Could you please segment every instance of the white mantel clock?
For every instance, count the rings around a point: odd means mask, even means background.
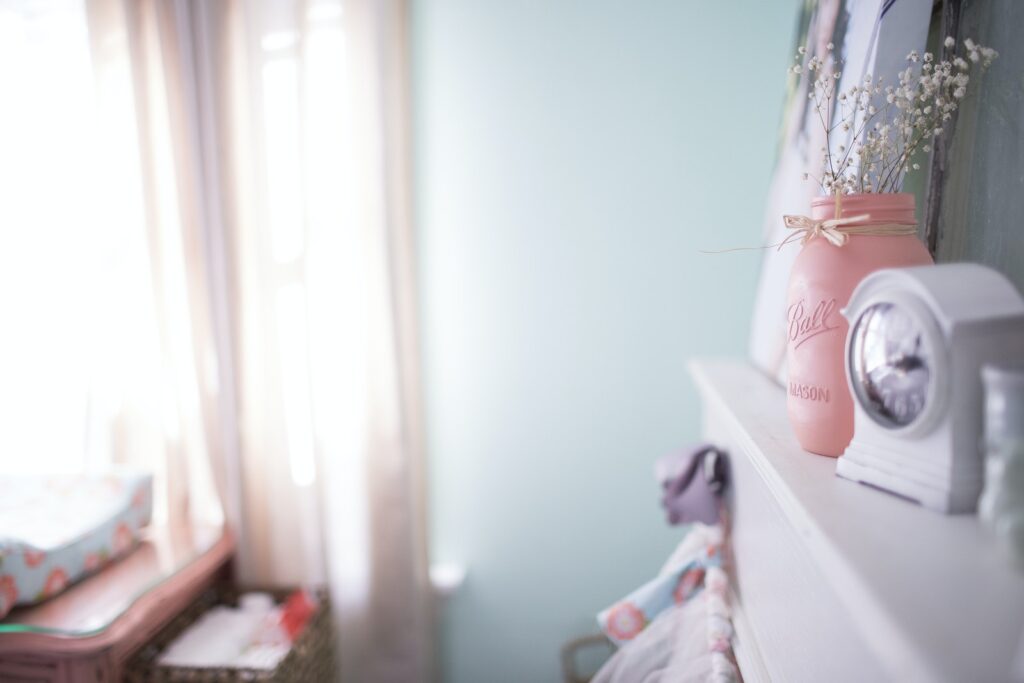
[[[851,325],[846,344],[846,369],[855,407],[855,436],[837,464],[837,475],[885,489],[942,512],[973,512],[983,485],[983,462],[980,448],[983,398],[980,368],[984,363],[1024,358],[1024,300],[1004,275],[982,265],[962,263],[877,271],[860,282],[843,312]]]

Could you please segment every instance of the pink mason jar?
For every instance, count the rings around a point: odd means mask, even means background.
[[[932,264],[933,260],[922,242],[914,235],[862,235],[850,234],[842,246],[835,246],[821,235],[810,238],[797,256],[792,269],[787,293],[787,405],[789,418],[801,446],[812,453],[835,457],[842,454],[853,437],[853,404],[846,377],[844,350],[848,324],[841,313],[855,287],[865,276],[878,269]],[[840,218],[848,218],[868,214],[870,219],[857,221],[858,226],[915,225],[915,201],[913,195],[905,193],[843,195]],[[835,218],[835,197],[825,196],[812,199],[810,219],[818,221]]]

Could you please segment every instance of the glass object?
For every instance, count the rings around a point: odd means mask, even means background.
[[[931,377],[932,359],[925,346],[923,329],[919,321],[905,309],[892,303],[879,303],[867,308],[856,323],[852,334],[850,350],[850,365],[854,390],[860,403],[871,418],[884,427],[899,428],[913,423],[925,409]]]
[[[999,547],[1020,567],[1024,567],[1024,364],[1014,366],[985,365],[981,371],[985,394],[984,424],[985,484],[979,504],[979,514],[995,533]]]
[[[932,260],[926,248],[915,235],[886,235],[852,234],[841,247],[820,236],[811,237],[794,260],[787,291],[786,325],[787,342],[787,414],[801,448],[813,453],[835,457],[843,453],[854,435],[854,399],[847,381],[846,342],[849,326],[841,311],[846,307],[855,288],[866,276],[881,269],[931,264]],[[838,218],[857,219],[860,225],[914,225],[914,197],[904,193],[844,195]],[[811,201],[810,219],[822,221],[836,218],[835,197],[817,197]]]
[[[225,532],[219,527],[176,528],[156,526],[147,528],[138,547],[97,574],[81,581],[57,596],[36,605],[15,608],[0,623],[0,638],[5,633],[29,632],[65,636],[85,637],[100,634],[130,608],[142,595],[171,579],[179,572],[221,542]]]

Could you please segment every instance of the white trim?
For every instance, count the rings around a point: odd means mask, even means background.
[[[796,600],[822,595],[834,596],[844,611],[835,615],[847,636],[824,651],[800,653],[820,664],[844,654],[859,640],[891,680],[908,681],[963,680],[1006,680],[1016,648],[1016,635],[1024,629],[1024,578],[998,555],[995,545],[973,517],[941,515],[881,491],[835,477],[835,460],[802,452],[787,421],[784,391],[744,361],[695,361],[689,366],[716,430],[708,434],[728,447],[735,464],[757,474],[745,481],[747,494],[755,486],[778,509],[783,522],[778,539],[757,538],[761,553],[754,563],[775,564],[784,559],[764,555],[764,547],[789,548],[816,569],[786,585],[786,574],[770,587]],[[736,592],[752,621],[750,631],[765,636],[774,625],[756,622],[757,605],[769,598],[737,581]],[[791,653],[779,653],[775,644],[759,638],[756,645],[770,671],[790,669]],[[741,511],[749,523],[751,511],[739,507],[753,500],[737,490],[737,516],[732,535],[734,539],[749,531],[741,526]],[[857,680],[857,672],[843,670],[839,678]],[[813,613],[812,605],[794,604],[805,612]],[[737,543],[733,552],[743,556],[744,549]],[[802,628],[815,629],[816,623],[806,623]]]
[[[730,591],[730,603],[734,633],[732,644],[738,667],[742,673],[744,683],[769,683],[771,679],[758,646],[757,641],[746,615],[742,604],[737,597],[734,591]]]

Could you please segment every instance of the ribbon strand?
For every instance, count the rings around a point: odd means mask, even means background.
[[[783,221],[786,228],[794,231],[779,243],[758,247],[742,247],[717,251],[706,251],[702,253],[724,253],[734,251],[780,248],[796,240],[804,245],[815,237],[822,237],[836,247],[843,247],[851,235],[907,236],[917,234],[917,225],[892,223],[878,224],[865,224],[871,220],[871,215],[867,213],[854,216],[842,217],[842,193],[836,193],[834,218],[817,220],[801,215],[784,215]]]
[[[837,191],[835,195],[834,218],[816,221],[806,216],[798,215],[785,215],[783,219],[786,229],[796,230],[779,244],[779,248],[799,237],[802,246],[817,235],[823,237],[835,246],[842,247],[847,242],[849,235],[878,235],[889,236],[916,235],[917,229],[916,224],[901,224],[893,223],[869,225],[863,224],[872,219],[870,213],[842,218],[842,193]]]

